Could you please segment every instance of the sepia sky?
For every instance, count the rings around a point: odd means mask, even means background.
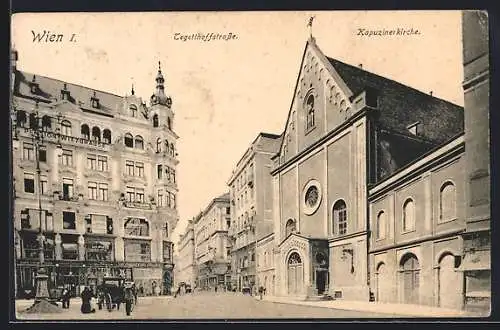
[[[84,13],[18,14],[12,17],[12,42],[19,53],[18,69],[121,95],[129,94],[133,80],[137,96],[148,102],[155,86],[154,80],[160,59],[166,82],[166,92],[173,97],[173,107],[176,114],[174,129],[180,137],[177,147],[179,154],[178,176],[180,221],[174,234],[174,242],[183,230],[187,219],[195,215],[213,198],[227,191],[226,183],[236,163],[259,132],[281,133],[286,120],[305,43],[309,35],[307,23],[310,16],[314,15],[313,33],[320,48],[326,55],[354,65],[362,63],[364,69],[393,79],[463,106],[462,78],[463,79],[460,11],[433,12],[345,11],[323,12],[214,12],[154,13]],[[418,30],[421,34],[405,36],[359,36],[359,28],[371,30],[404,28]],[[211,33],[236,34],[238,39],[205,41],[195,40],[175,40],[176,33],[183,35]],[[62,43],[33,42],[32,31],[40,32],[44,30],[64,35]],[[73,33],[75,41],[70,42]]]

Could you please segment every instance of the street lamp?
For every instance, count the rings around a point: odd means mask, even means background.
[[[35,275],[36,291],[34,306],[43,301],[47,302],[49,297],[48,284],[48,279],[49,277],[45,268],[44,267],[45,260],[44,251],[44,244],[46,239],[43,234],[42,223],[42,217],[43,211],[41,201],[42,190],[40,160],[40,148],[43,143],[43,123],[38,110],[38,101],[36,101],[34,110],[30,118],[29,129],[33,144],[36,164],[37,194],[39,221],[39,228],[37,237],[39,254],[39,266],[36,277]],[[19,145],[18,137],[19,133],[17,119],[18,110],[14,103],[12,112],[13,132],[13,139],[15,144]],[[59,122],[62,116],[58,114],[57,118]],[[60,143],[58,143],[58,147],[60,147]]]

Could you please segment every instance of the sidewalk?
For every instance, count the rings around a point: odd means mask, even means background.
[[[335,309],[345,310],[360,311],[378,313],[383,313],[387,314],[387,317],[396,317],[400,318],[409,317],[439,317],[443,318],[462,317],[480,317],[481,315],[461,310],[457,310],[421,305],[397,304],[371,302],[338,300],[326,301],[310,301],[300,300],[297,298],[270,296],[263,296],[263,301],[268,301],[278,303],[320,307]],[[254,298],[259,299],[259,295]]]
[[[173,299],[173,296],[139,296],[138,299],[139,303],[146,303],[148,304],[153,303],[158,300]],[[16,299],[15,304],[16,310],[18,311],[23,310],[29,307],[34,303],[34,299]],[[82,302],[80,297],[73,297],[75,298],[71,298],[71,300],[70,304],[72,305],[76,305],[80,306]],[[91,303],[95,304],[97,303],[97,299],[93,298]],[[61,302],[58,302],[59,306],[61,306]]]

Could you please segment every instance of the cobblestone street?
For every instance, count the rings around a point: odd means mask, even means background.
[[[243,295],[239,293],[214,293],[202,292],[175,298],[169,297],[153,297],[139,298],[139,302],[133,311],[131,316],[126,316],[122,305],[119,311],[96,310],[95,314],[84,314],[80,313],[79,299],[74,299],[69,309],[57,314],[47,314],[39,315],[18,313],[31,305],[25,302],[23,306],[17,305],[18,316],[20,320],[32,319],[43,320],[74,320],[78,319],[95,320],[144,319],[237,319],[269,318],[364,318],[394,317],[394,315],[381,314],[299,305],[278,303],[257,300],[253,297]]]

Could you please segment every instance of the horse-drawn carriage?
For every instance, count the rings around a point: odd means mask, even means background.
[[[128,281],[121,277],[105,277],[98,289],[98,308],[101,309],[105,306],[110,312],[115,308],[119,311],[120,304],[125,303],[127,315],[129,315],[134,306],[137,302],[137,295],[134,282]]]

